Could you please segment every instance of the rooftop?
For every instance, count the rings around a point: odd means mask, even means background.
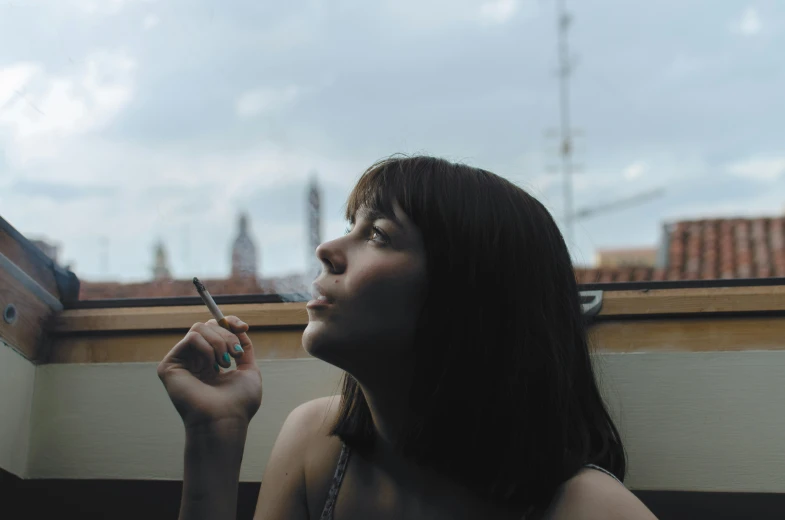
[[[679,280],[785,277],[785,216],[757,218],[732,218],[679,221],[665,226],[665,239],[659,256],[663,261],[658,266],[590,267],[577,268],[576,273],[579,283],[594,283]]]

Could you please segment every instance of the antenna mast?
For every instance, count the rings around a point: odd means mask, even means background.
[[[573,17],[566,11],[565,0],[556,0],[557,6],[558,48],[559,67],[558,71],[560,92],[559,106],[560,110],[560,134],[559,153],[561,161],[560,167],[563,179],[564,211],[564,223],[566,239],[568,246],[573,245],[574,236],[573,221],[573,201],[572,176],[574,172],[573,157],[573,137],[570,122],[569,82],[572,72],[572,65],[569,53],[568,33]]]

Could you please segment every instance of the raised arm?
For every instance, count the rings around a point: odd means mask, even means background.
[[[256,365],[252,343],[246,334],[248,326],[235,317],[227,317],[231,331],[221,328],[214,320],[195,324],[182,340],[168,353],[158,366],[157,372],[175,408],[183,420],[186,433],[183,488],[179,520],[227,520],[236,518],[238,481],[248,426],[260,405],[262,397],[261,373]],[[233,357],[236,363],[236,370],[222,372],[220,367],[229,368]]]

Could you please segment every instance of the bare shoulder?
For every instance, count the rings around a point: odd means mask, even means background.
[[[289,415],[285,422],[284,427],[288,426],[295,429],[304,429],[313,434],[328,433],[331,426],[337,415],[340,402],[340,395],[335,395],[314,399],[304,403],[296,407]]]
[[[587,468],[582,470],[575,476],[566,482],[559,491],[547,519],[555,520],[657,520],[654,515],[631,491],[611,477],[599,471]]]
[[[340,444],[339,440],[329,436],[329,431],[336,416],[340,396],[316,399],[305,403],[291,411],[284,423],[268,459],[257,503],[255,519],[271,520],[308,518],[314,499],[313,489],[318,487],[323,478],[319,478],[319,460],[331,457],[334,450],[336,460]]]
[[[340,396],[336,395],[312,400],[301,405],[292,412],[289,419],[300,424],[308,433],[307,443],[304,452],[304,476],[308,507],[313,517],[318,518],[326,500],[340,453],[342,443],[339,438],[330,436],[330,431],[338,415],[340,404]]]
[[[314,399],[298,406],[290,412],[280,432],[278,442],[289,445],[292,453],[301,458],[302,463],[306,478],[313,477],[314,464],[325,458],[330,460],[334,450],[336,460],[340,446],[340,440],[330,436],[330,431],[337,417],[340,404],[340,396],[336,395]]]

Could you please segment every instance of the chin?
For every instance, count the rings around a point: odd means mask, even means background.
[[[349,366],[353,366],[355,364],[357,353],[352,350],[350,340],[343,334],[338,335],[328,326],[325,323],[317,321],[311,321],[303,332],[302,341],[302,345],[307,354],[343,370],[348,370]]]
[[[310,321],[303,333],[302,340],[302,344],[305,351],[310,355],[316,358],[328,361],[329,354],[332,349],[330,348],[332,343],[329,337],[329,333],[325,328],[325,324],[318,321]]]

